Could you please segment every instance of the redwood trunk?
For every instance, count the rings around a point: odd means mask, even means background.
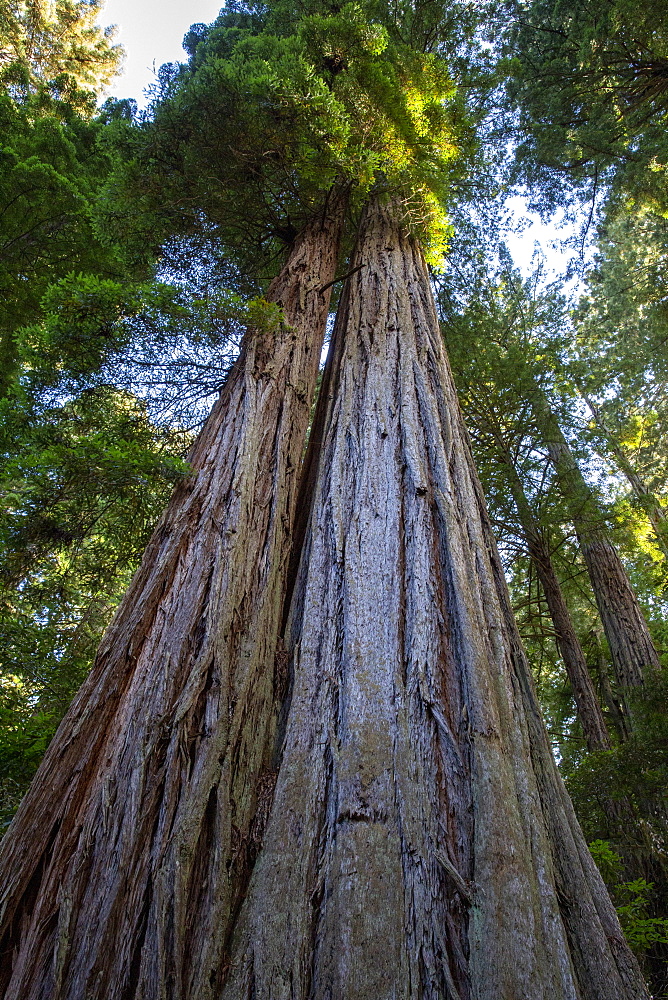
[[[223,971],[227,926],[245,889],[274,780],[271,762],[276,711],[285,690],[285,658],[278,644],[299,472],[328,310],[329,284],[334,277],[346,198],[338,192],[300,236],[266,297],[283,307],[285,324],[273,331],[248,330],[240,356],[191,455],[193,474],[175,493],[126,596],[101,645],[93,670],[60,728],[0,851],[3,880],[0,927],[3,933],[0,993],[6,1000],[204,1000],[215,995]]]
[[[624,742],[630,738],[631,730],[628,707],[623,697],[618,690],[614,691],[610,680],[607,655],[603,647],[603,637],[601,631],[597,630],[593,633],[596,646],[597,671],[600,682],[602,696],[614,725],[620,742]]]
[[[401,233],[389,210],[373,203],[366,211],[353,265],[361,268],[348,283],[337,317],[334,368],[314,498],[289,625],[292,684],[277,785],[264,840],[234,933],[223,1000],[568,1000],[647,1000],[647,994],[551,757],[446,363],[426,266],[417,245]]]
[[[579,640],[554,567],[546,539],[532,512],[519,476],[510,456],[499,443],[499,451],[508,479],[530,556],[534,563],[554,627],[558,650],[562,658],[572,689],[578,716],[587,745],[590,750],[607,749],[611,745],[604,718]]]
[[[583,477],[567,442],[545,398],[537,388],[534,408],[539,428],[562,485],[564,497],[568,505],[610,650],[613,665],[618,683],[624,687],[643,684],[645,671],[659,668],[660,661],[643,614],[617,551],[611,541],[594,497]]]
[[[554,626],[558,649],[563,660],[573,693],[579,721],[589,750],[609,749],[611,745],[604,718],[587,665],[585,656],[579,641],[544,538],[540,536],[528,538],[529,552],[534,562]]]

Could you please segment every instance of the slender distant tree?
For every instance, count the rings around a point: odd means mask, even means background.
[[[610,740],[602,710],[588,669],[587,662],[562,590],[551,556],[549,537],[533,512],[511,452],[497,420],[487,424],[487,431],[495,442],[497,459],[501,465],[511,493],[528,552],[534,564],[554,626],[556,642],[571,685],[579,719],[587,745],[590,750],[610,748]]]
[[[629,500],[636,518],[639,513],[649,520],[659,551],[666,557],[668,549],[664,491],[666,454],[663,446],[668,408],[665,389],[666,357],[665,273],[667,228],[665,219],[657,213],[638,210],[621,199],[611,200],[598,231],[596,257],[587,276],[586,286],[574,315],[578,350],[571,366],[573,383],[588,409],[591,419],[589,440],[603,458],[623,475],[631,488]]]
[[[479,264],[474,257],[462,278],[455,272],[449,280],[457,295],[447,295],[445,281],[440,298],[446,339],[454,364],[459,392],[502,551],[521,630],[527,644],[551,738],[589,840],[610,842],[619,854],[619,887],[614,893],[625,927],[659,996],[665,980],[664,929],[661,921],[665,906],[665,797],[655,778],[665,773],[665,752],[659,745],[666,724],[659,707],[663,682],[657,664],[645,671],[645,685],[624,689],[611,674],[609,645],[598,619],[593,591],[571,527],[575,517],[592,518],[624,554],[624,567],[651,611],[651,636],[663,644],[660,604],[652,589],[656,554],[643,504],[629,510],[615,499],[625,487],[599,437],[587,420],[580,384],[589,388],[628,446],[639,442],[646,468],[659,472],[646,400],[661,394],[660,370],[652,371],[642,342],[652,334],[593,283],[596,307],[575,331],[552,289],[517,279],[507,265]],[[578,502],[568,480],[558,480],[534,413],[537,386],[550,396],[551,407],[568,432],[572,455],[588,473],[586,503]],[[605,753],[587,752],[584,745],[585,725],[580,711],[573,712],[570,654],[574,651],[594,680],[603,705],[610,738]],[[571,617],[570,641],[565,648],[560,630],[566,620],[554,609],[554,579],[544,571],[551,563],[567,604],[560,609]],[[647,887],[634,897],[648,933],[642,940],[630,923],[628,904],[635,881]],[[636,436],[622,418],[630,403],[630,413],[638,412]],[[624,336],[615,336],[612,314],[628,321]],[[615,601],[616,588],[608,589],[608,601]],[[592,448],[608,458],[604,467]],[[620,623],[629,628],[628,616],[620,613]],[[621,519],[632,516],[633,531]],[[654,365],[660,365],[660,353],[654,352]],[[557,644],[562,662],[554,658]]]
[[[530,285],[506,273],[491,292],[488,287],[481,299],[487,306],[488,314],[481,313],[481,303],[472,303],[468,313],[469,334],[485,339],[486,365],[479,381],[481,394],[483,377],[491,378],[496,385],[499,401],[511,395],[514,412],[524,411],[523,420],[537,446],[543,448],[549,455],[555,470],[569,518],[574,527],[609,645],[617,681],[623,687],[643,684],[645,673],[658,669],[659,657],[641,607],[613,541],[603,512],[594,493],[581,471],[544,387],[550,373],[541,368],[541,360],[551,351],[554,367],[558,366],[559,339],[555,332],[564,323],[563,306],[552,307],[549,295],[534,294]]]
[[[646,621],[618,553],[610,539],[602,516],[591,490],[583,476],[545,396],[537,385],[531,399],[537,425],[543,443],[548,450],[567,499],[571,515],[609,645],[618,683],[624,687],[642,684],[647,673],[659,667],[659,658]]]

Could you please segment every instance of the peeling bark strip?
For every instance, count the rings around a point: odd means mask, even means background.
[[[643,614],[620,558],[608,535],[606,527],[591,490],[584,479],[570,448],[542,391],[536,386],[533,408],[539,428],[553,464],[563,487],[564,497],[568,505],[610,650],[617,681],[623,687],[643,684],[645,671],[658,668],[660,661]]]
[[[366,210],[353,263],[368,265],[350,279],[339,308],[319,472],[290,622],[293,683],[282,758],[265,836],[233,937],[224,1000],[647,1000],[647,994],[555,768],[542,725],[447,367],[426,267],[418,246],[399,231],[389,210],[373,202]]]
[[[246,332],[242,352],[190,457],[195,473],[175,493],[126,596],[101,645],[94,668],[58,732],[0,850],[2,871],[0,995],[7,1000],[204,1000],[215,995],[225,965],[225,930],[248,880],[276,777],[270,771],[276,712],[274,662],[283,685],[277,646],[299,471],[330,297],[317,291],[334,277],[346,198],[339,192],[300,236],[266,297],[282,306],[287,325],[272,333]]]

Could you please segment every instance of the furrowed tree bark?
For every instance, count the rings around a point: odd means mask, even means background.
[[[362,267],[347,284],[337,315],[332,382],[321,404],[327,407],[317,482],[288,629],[292,682],[276,790],[262,846],[232,939],[230,969],[221,1000],[647,1000],[647,993],[550,755],[446,361],[427,271],[419,246],[402,232],[388,208],[373,200],[364,214],[353,265]]]
[[[617,681],[623,687],[642,685],[646,671],[658,669],[660,661],[645,619],[620,558],[610,539],[602,516],[595,499],[581,472],[546,398],[536,385],[532,405],[537,425],[560,481],[590,580],[609,647]]]
[[[60,728],[0,849],[2,873],[0,995],[7,1000],[185,1000],[215,997],[225,964],[226,933],[252,868],[275,778],[271,765],[277,710],[285,691],[285,656],[278,642],[299,473],[331,293],[321,289],[334,278],[347,195],[338,190],[298,238],[266,297],[283,308],[285,323],[273,331],[247,330],[238,360],[190,456],[194,473],[176,491],[128,592],[102,642],[92,671]]]
[[[586,659],[579,640],[555,570],[546,538],[532,511],[516,468],[502,441],[497,440],[498,454],[505,471],[529,553],[536,569],[554,627],[558,650],[562,658],[572,689],[578,716],[587,745],[590,750],[608,749],[611,745],[604,717],[587,665]]]

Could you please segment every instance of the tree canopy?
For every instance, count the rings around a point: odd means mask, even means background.
[[[104,6],[100,0],[4,0],[0,12],[0,86],[7,89],[18,100],[45,90],[56,96],[66,97],[82,107],[81,95],[101,94],[119,70],[122,59],[122,47],[113,44],[115,28],[101,29],[98,22]]]

